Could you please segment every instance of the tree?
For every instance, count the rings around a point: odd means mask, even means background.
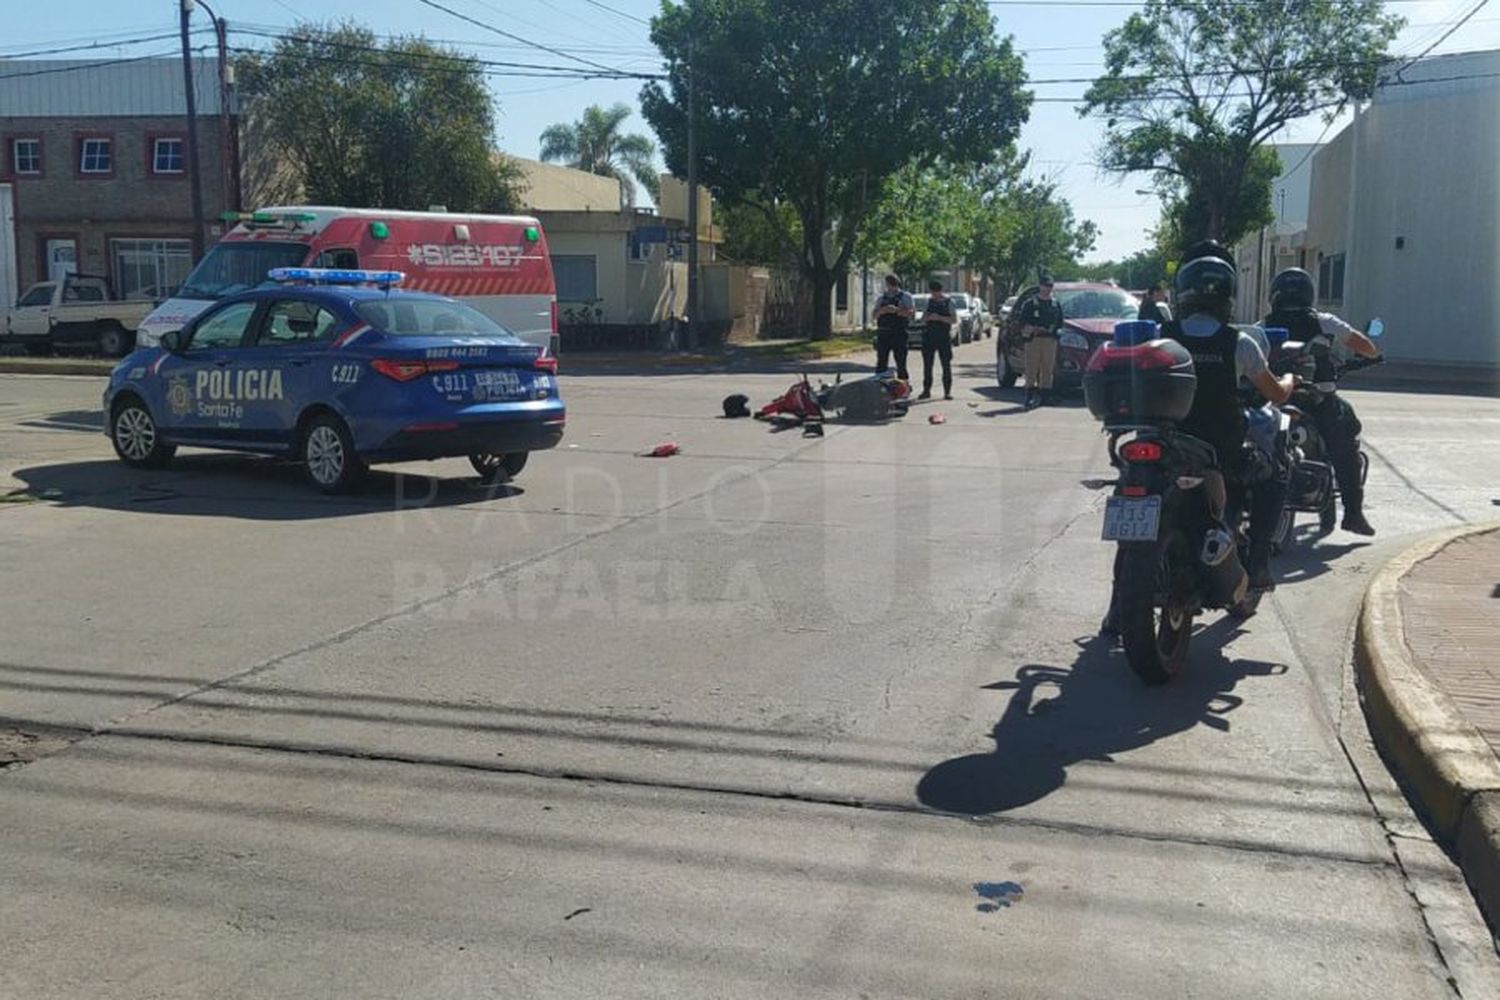
[[[1077,220],[1070,204],[1058,195],[1055,184],[1051,180],[1020,180],[988,203],[976,231],[976,238],[970,257],[972,263],[991,276],[997,286],[1010,294],[1036,280],[1040,272],[1069,268],[1093,249],[1098,235],[1097,226],[1090,220]]]
[[[718,252],[730,260],[795,269],[800,251],[800,222],[794,209],[786,203],[759,204],[742,201],[722,207],[716,214],[716,220],[724,234],[724,242]]]
[[[1150,172],[1166,192],[1179,239],[1186,243],[1209,236],[1231,244],[1270,218],[1270,185],[1261,181],[1270,162],[1256,152],[1290,122],[1322,111],[1332,116],[1348,101],[1370,97],[1391,43],[1404,21],[1384,13],[1381,0],[1265,0],[1261,2],[1207,3],[1200,0],[1147,0],[1144,8],[1104,37],[1106,71],[1090,86],[1080,113],[1106,119],[1106,134],[1100,157],[1103,168],[1120,173]]]
[[[284,164],[283,186],[290,180],[311,203],[421,211],[437,203],[456,211],[505,212],[519,207],[515,184],[520,171],[493,151],[493,107],[480,67],[457,51],[439,48],[419,39],[396,39],[381,47],[370,31],[348,23],[336,27],[300,26],[279,40],[271,53],[242,57],[237,67],[252,132],[264,138],[264,157]]]
[[[981,205],[981,193],[964,173],[943,162],[926,167],[911,163],[888,179],[880,202],[871,209],[855,246],[862,259],[886,262],[893,270],[917,283],[933,270],[967,262]]]
[[[541,159],[545,161],[565,161],[569,166],[601,176],[612,177],[620,182],[623,200],[627,206],[636,203],[636,181],[656,200],[660,181],[654,164],[655,146],[648,137],[637,134],[622,134],[621,127],[632,111],[625,103],[617,103],[607,110],[597,105],[588,107],[579,121],[570,124],[562,123],[551,125],[541,135]]]
[[[862,222],[883,194],[887,180],[912,161],[923,168],[941,159],[957,165],[987,161],[1014,138],[1030,107],[1022,66],[1009,41],[996,40],[993,18],[980,0],[685,0],[664,7],[652,21],[652,38],[667,63],[667,82],[647,84],[642,94],[643,113],[657,134],[672,172],[682,175],[687,164],[689,90],[694,89],[699,176],[723,202],[760,205],[773,225],[782,225],[775,206],[791,205],[800,223],[797,264],[812,290],[814,335],[830,334],[832,285],[847,269]]]

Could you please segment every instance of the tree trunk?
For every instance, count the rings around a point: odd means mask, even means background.
[[[832,270],[825,269],[818,271],[810,270],[807,276],[812,292],[811,334],[813,339],[829,339],[832,334],[832,316],[833,286],[836,275]]]

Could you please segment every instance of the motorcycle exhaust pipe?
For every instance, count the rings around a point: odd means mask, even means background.
[[[1236,542],[1231,533],[1221,528],[1215,528],[1206,533],[1200,557],[1204,570],[1205,587],[1215,606],[1230,607],[1240,602],[1248,589],[1248,575],[1239,560]]]

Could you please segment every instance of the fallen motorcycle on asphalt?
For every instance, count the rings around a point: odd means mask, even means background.
[[[852,422],[881,422],[906,415],[910,402],[910,385],[886,370],[870,377],[844,382],[840,374],[832,384],[822,382],[814,389],[806,374],[783,394],[759,409],[754,415],[756,419],[781,424],[802,425],[806,434],[819,435],[826,419],[839,419]]]

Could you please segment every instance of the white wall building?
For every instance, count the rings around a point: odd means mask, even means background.
[[[1394,363],[1444,376],[1495,382],[1500,371],[1500,128],[1500,50],[1435,57],[1416,63],[1380,89],[1346,129],[1312,158],[1311,202],[1305,242],[1307,269],[1319,279],[1321,303],[1360,327],[1378,315],[1386,324],[1383,350]]]

